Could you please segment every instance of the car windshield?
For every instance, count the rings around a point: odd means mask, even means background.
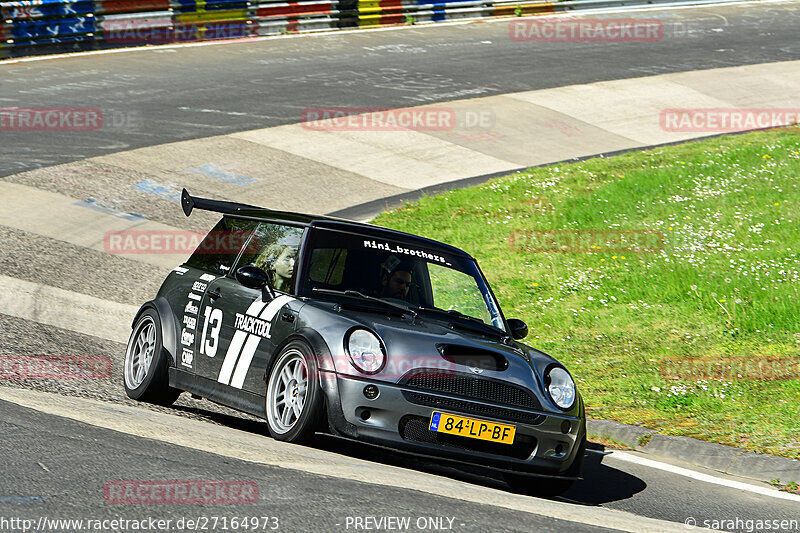
[[[447,249],[393,239],[387,240],[337,230],[316,228],[312,233],[305,252],[306,261],[302,291],[305,296],[336,295],[332,291],[355,291],[363,295],[416,308],[445,310],[451,313],[431,313],[445,318],[470,317],[506,332],[500,310],[474,260],[450,253]]]

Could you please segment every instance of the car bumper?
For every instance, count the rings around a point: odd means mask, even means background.
[[[336,417],[341,423],[334,424],[340,433],[361,440],[431,455],[435,455],[505,469],[562,477],[573,462],[581,441],[585,436],[585,419],[580,408],[580,416],[571,416],[543,411],[512,409],[518,416],[515,421],[507,417],[476,414],[476,407],[490,413],[494,406],[436,393],[421,395],[429,400],[420,403],[418,391],[394,384],[374,381],[338,374],[325,387],[330,406],[340,405],[343,417]],[[441,411],[477,419],[514,425],[516,429],[514,444],[504,444],[433,432],[427,428],[433,411]],[[378,388],[379,394],[372,400],[364,396],[364,388],[371,384]],[[497,406],[500,412],[509,412],[508,406]],[[520,417],[528,421],[519,421]]]

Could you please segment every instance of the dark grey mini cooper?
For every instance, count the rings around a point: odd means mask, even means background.
[[[195,208],[223,213],[222,218],[187,261],[169,274],[154,300],[144,303],[135,318],[124,364],[125,389],[130,398],[169,406],[184,391],[266,419],[271,434],[278,440],[301,442],[320,432],[401,449],[422,456],[486,465],[501,470],[512,488],[535,494],[560,494],[579,476],[585,450],[586,426],[583,402],[568,371],[555,359],[516,340],[526,337],[528,327],[520,320],[506,319],[475,260],[462,250],[425,238],[380,227],[324,217],[272,211],[245,205],[192,197],[184,190],[181,203],[187,217]]]

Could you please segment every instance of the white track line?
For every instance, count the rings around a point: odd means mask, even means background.
[[[669,472],[696,480],[754,493],[779,499],[792,501],[800,503],[800,496],[768,488],[741,482],[725,479],[684,468],[642,457],[630,453],[618,451],[613,451],[606,455],[620,460],[644,466]]]

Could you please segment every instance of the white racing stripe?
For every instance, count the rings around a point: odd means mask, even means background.
[[[233,387],[241,389],[249,369],[256,350],[263,338],[258,335],[250,334],[246,342],[230,384]],[[268,322],[272,322],[276,314],[282,307],[294,298],[286,295],[280,295],[270,302],[262,312],[259,318]]]
[[[618,451],[613,451],[605,455],[620,460],[672,473],[700,481],[746,491],[775,498],[793,501],[800,503],[800,496],[768,488],[732,480],[725,479],[684,468],[642,457],[629,453]]]
[[[219,383],[227,384],[229,383],[244,343],[248,335],[246,332],[237,330],[233,337],[225,356],[218,379]],[[257,316],[263,310],[267,303],[258,298],[251,303],[245,314],[251,316]]]

